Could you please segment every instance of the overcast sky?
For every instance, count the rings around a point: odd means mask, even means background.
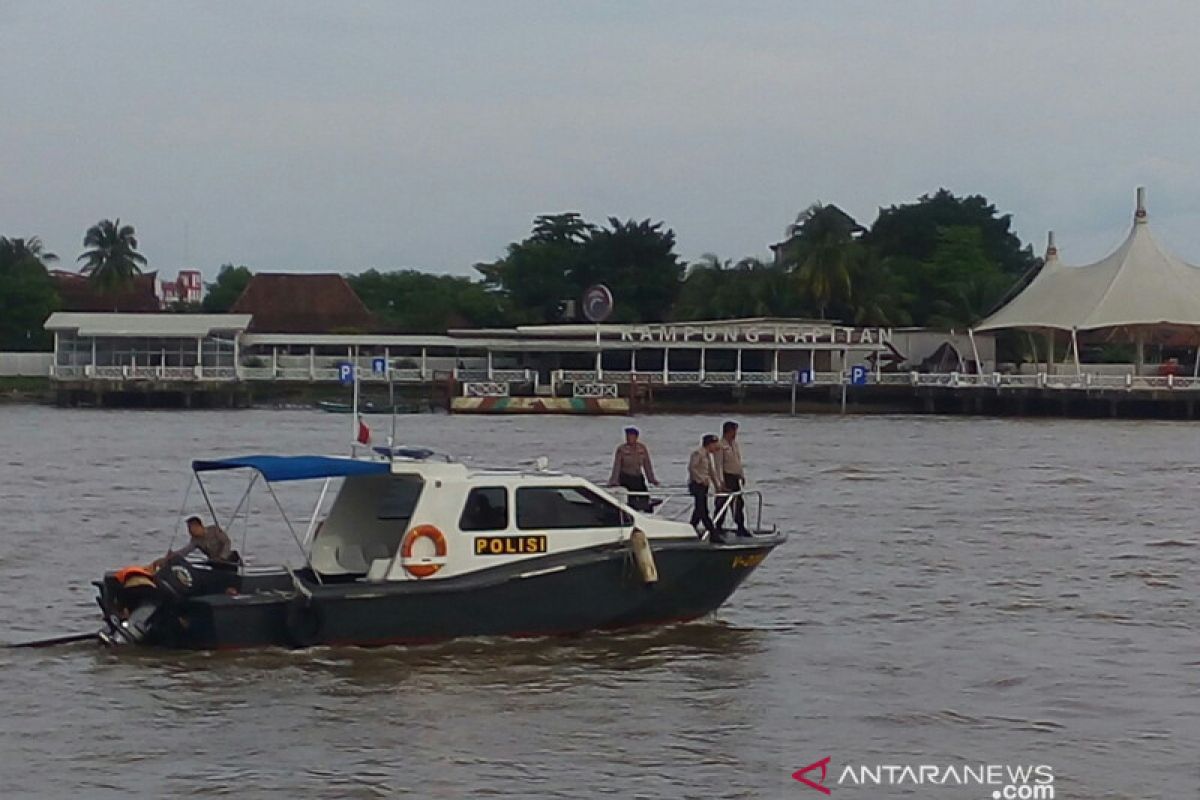
[[[1162,240],[1187,260],[1200,263],[1200,4],[1129,2],[733,2],[342,2],[108,2],[0,0],[0,236],[36,236],[72,264],[86,228],[104,216],[134,223],[151,266],[171,274],[187,262],[212,276],[223,261],[267,269],[356,271],[370,267],[468,273],[473,262],[494,259],[542,213],[575,210],[596,221],[610,215],[663,220],[677,232],[680,253],[689,260],[709,250],[728,258],[765,253],[797,212],[815,200],[837,204],[869,225],[881,205],[906,202],[939,187],[984,195],[1013,216],[1018,233],[1041,253],[1047,228],[1056,230],[1064,261],[1076,264],[1100,258],[1126,235],[1136,184],[1147,185],[1151,218]]]

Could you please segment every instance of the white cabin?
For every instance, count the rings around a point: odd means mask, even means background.
[[[325,519],[318,525],[309,548],[311,567],[324,579],[377,581],[436,580],[539,557],[625,541],[635,527],[645,532],[649,539],[696,539],[691,525],[635,511],[605,490],[584,479],[555,472],[470,468],[461,463],[396,459],[387,474],[347,476]],[[425,536],[426,526],[437,530]]]

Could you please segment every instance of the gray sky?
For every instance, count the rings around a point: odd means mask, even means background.
[[[1187,260],[1200,263],[1200,45],[1200,4],[1148,2],[745,2],[298,2],[105,2],[2,0],[0,15],[0,235],[38,235],[70,265],[89,224],[113,216],[135,224],[151,267],[173,274],[186,260],[212,276],[223,261],[265,269],[358,271],[372,266],[463,273],[525,235],[535,214],[559,211],[663,220],[676,231],[682,256],[763,254],[797,212],[815,200],[838,204],[869,225],[880,205],[905,202],[945,185],[957,193],[982,193],[1014,217],[1018,233],[1041,253],[1047,228],[1056,230],[1064,260],[1075,264],[1101,257],[1124,237],[1137,183],[1148,186],[1150,214],[1162,240]]]

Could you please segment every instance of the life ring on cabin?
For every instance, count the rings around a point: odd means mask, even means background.
[[[423,524],[414,527],[406,534],[401,547],[401,564],[408,573],[418,579],[430,577],[441,569],[443,563],[429,563],[423,560],[413,560],[413,549],[416,542],[420,539],[428,539],[433,542],[435,549],[435,556],[440,559],[444,559],[448,552],[447,541],[443,533],[437,527],[427,524]]]
[[[298,597],[287,605],[284,623],[287,638],[294,646],[303,648],[313,646],[320,641],[325,621],[325,614],[321,606],[302,597]]]

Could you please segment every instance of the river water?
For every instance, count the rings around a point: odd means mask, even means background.
[[[790,773],[828,756],[835,798],[988,798],[993,786],[855,786],[835,781],[845,765],[1049,765],[1057,798],[1200,798],[1200,520],[1200,426],[1163,422],[1001,420],[919,417],[754,416],[743,420],[742,443],[751,482],[766,493],[766,515],[792,534],[714,618],[653,632],[544,640],[467,640],[429,647],[221,653],[111,652],[86,644],[40,650],[0,649],[0,796],[5,798],[256,797],[366,798],[613,797],[811,798],[825,796],[793,780]],[[0,641],[12,642],[95,627],[91,581],[108,568],[162,553],[175,535],[191,457],[343,451],[350,419],[306,411],[155,412],[0,407]],[[480,463],[529,461],[546,454],[554,466],[604,480],[622,419],[422,417],[399,417],[400,434]],[[691,443],[720,422],[715,417],[670,416],[640,419],[661,476],[680,484]],[[251,504],[254,531],[232,531],[239,548],[264,560],[294,556],[295,546],[258,493]],[[289,485],[281,501],[296,516],[315,499],[315,487]],[[215,502],[229,509],[242,486],[215,481]]]

